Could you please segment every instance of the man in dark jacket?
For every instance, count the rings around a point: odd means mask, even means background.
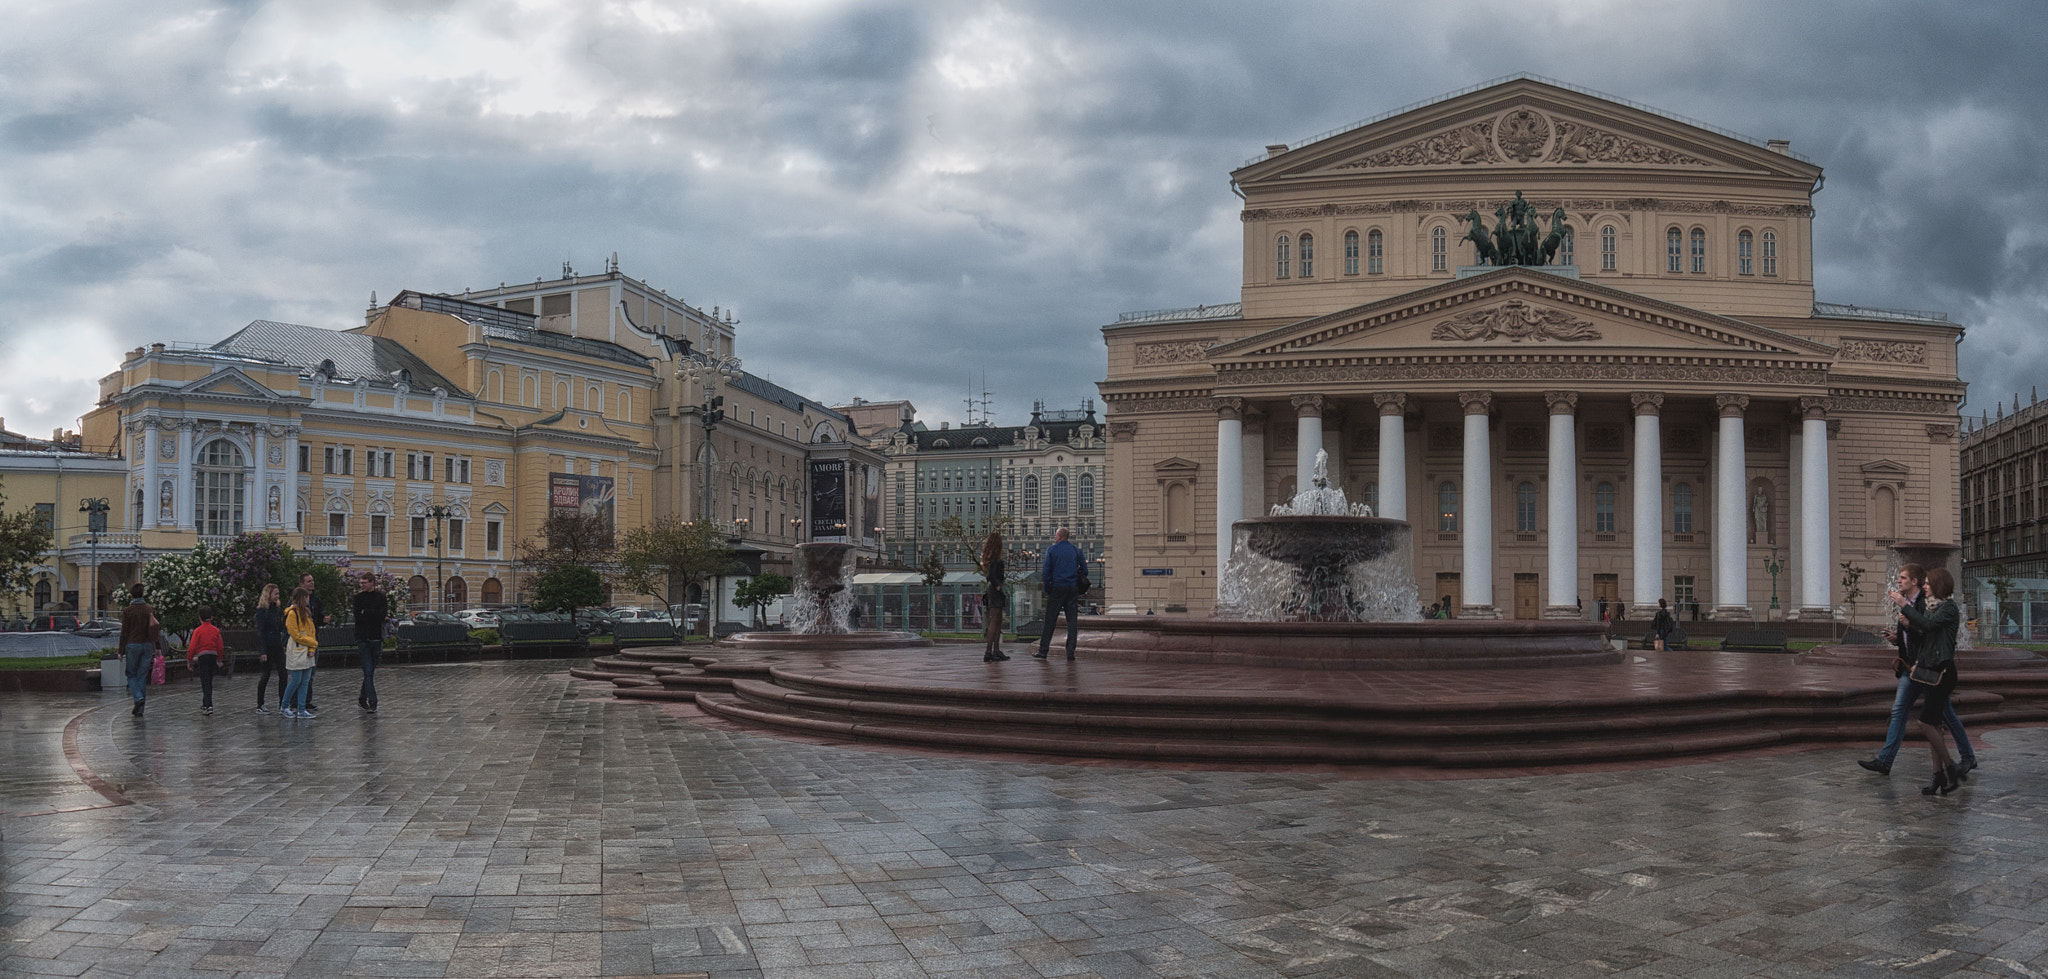
[[[365,573],[360,576],[360,587],[353,599],[354,626],[362,675],[362,682],[359,694],[359,707],[367,712],[376,713],[378,700],[374,684],[374,676],[382,646],[387,607],[387,600],[372,574]]]
[[[1071,543],[1069,528],[1059,527],[1055,534],[1055,543],[1047,550],[1042,563],[1042,586],[1045,597],[1044,617],[1038,651],[1032,655],[1036,658],[1047,658],[1057,615],[1063,614],[1067,617],[1066,658],[1074,661],[1078,635],[1078,599],[1085,576],[1083,566],[1084,559],[1079,549]]]
[[[132,714],[139,717],[143,714],[149,674],[160,638],[159,625],[153,608],[144,601],[145,586],[138,582],[131,586],[131,603],[123,610],[120,642],[124,657],[125,676],[133,703]]]
[[[1897,647],[1898,655],[1894,662],[1897,687],[1886,739],[1876,758],[1857,761],[1860,767],[1881,775],[1887,775],[1900,748],[1911,707],[1921,694],[1908,675],[1918,660],[1923,634],[1899,615],[1894,627],[1884,630],[1884,637]],[[1922,612],[1927,608],[1926,572],[1919,564],[1905,564],[1899,570],[1896,580],[1897,590]],[[1944,724],[1957,746],[1960,770],[1965,774],[1977,766],[1973,747],[1961,722],[1951,706],[1944,712]]]

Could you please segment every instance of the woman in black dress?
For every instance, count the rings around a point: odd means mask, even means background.
[[[1925,794],[1947,794],[1960,785],[1963,774],[1949,757],[1945,737],[1945,715],[1958,680],[1954,657],[1961,617],[1959,607],[1952,597],[1955,585],[1953,577],[1944,567],[1928,570],[1926,581],[1928,591],[1938,602],[1923,613],[1894,588],[1887,595],[1912,627],[1921,631],[1925,637],[1917,652],[1915,671],[1934,670],[1941,672],[1939,681],[1931,686],[1915,682],[1914,689],[1924,698],[1917,721],[1919,733],[1929,745],[1934,771],[1933,781],[1921,791]]]
[[[999,532],[992,532],[986,537],[977,562],[985,578],[985,587],[983,595],[983,611],[985,622],[985,645],[984,662],[1004,661],[1010,659],[1001,649],[1002,621],[1007,602],[1005,583],[1006,575],[1003,539]]]

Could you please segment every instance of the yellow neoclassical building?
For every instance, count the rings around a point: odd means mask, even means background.
[[[1662,597],[1705,616],[1822,618],[1839,612],[1843,562],[1881,576],[1893,540],[1957,540],[1958,325],[1939,313],[1870,309],[1815,301],[1812,220],[1823,171],[1779,140],[1755,141],[1559,83],[1518,76],[1295,145],[1276,145],[1230,175],[1243,204],[1243,275],[1238,302],[1129,314],[1105,328],[1111,501],[1108,594],[1113,609],[1209,613],[1234,519],[1263,513],[1308,482],[1318,449],[1351,498],[1412,522],[1418,592],[1469,617],[1581,617],[1608,601],[1645,616]]]
[[[620,535],[665,513],[718,522],[746,555],[770,570],[785,565],[796,542],[847,537],[847,526],[874,522],[812,498],[811,487],[826,477],[881,471],[880,453],[849,442],[850,422],[831,409],[746,373],[733,355],[735,320],[698,309],[608,267],[605,272],[456,295],[407,291],[367,312],[363,327],[343,331],[260,320],[206,347],[157,344],[135,350],[101,383],[101,402],[84,418],[84,444],[111,447],[122,471],[114,494],[121,502],[96,550],[113,580],[134,580],[136,566],[150,556],[250,530],[273,531],[316,555],[375,566],[410,580],[412,604],[454,608],[515,601],[519,590],[518,541],[534,536],[552,507],[609,512]],[[61,536],[64,559],[74,562],[75,541]],[[675,594],[664,600],[701,602],[703,594]],[[868,556],[879,553],[880,541],[862,537]]]

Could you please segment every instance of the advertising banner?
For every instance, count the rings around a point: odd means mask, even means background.
[[[841,459],[813,460],[809,463],[810,491],[810,511],[808,519],[811,540],[825,542],[844,542],[850,538],[847,531],[848,513],[846,460]]]
[[[882,472],[880,467],[863,465],[861,469],[864,476],[864,486],[861,496],[862,503],[858,526],[859,530],[858,536],[868,548],[879,548],[880,544],[878,537],[882,523]]]
[[[601,517],[606,530],[615,531],[615,480],[610,477],[557,473],[549,475],[549,505],[552,510],[572,510]]]

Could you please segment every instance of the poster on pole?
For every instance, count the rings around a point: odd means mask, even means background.
[[[606,477],[559,473],[549,475],[549,503],[551,510],[560,511],[567,510],[600,517],[607,532],[615,531],[615,479]]]
[[[847,474],[845,459],[818,459],[809,463],[810,491],[810,540],[823,542],[844,542],[848,540]]]
[[[882,519],[881,497],[882,491],[882,473],[880,467],[864,464],[861,468],[864,480],[858,536],[869,549],[880,547],[879,536]]]

